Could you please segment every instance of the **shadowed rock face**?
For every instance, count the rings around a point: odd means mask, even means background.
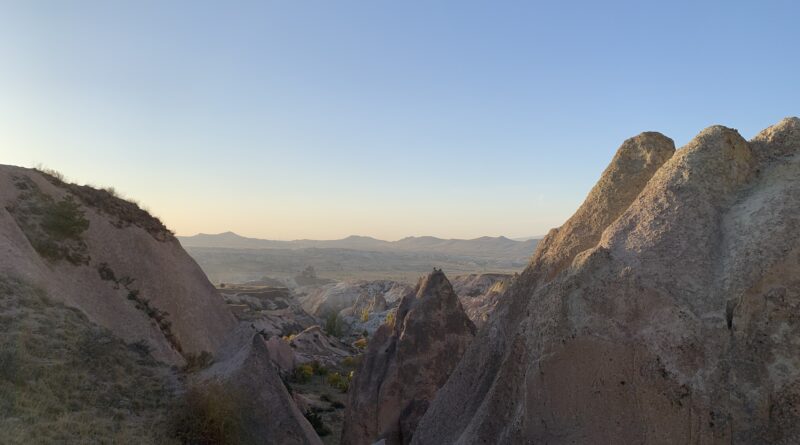
[[[0,258],[0,276],[19,277],[46,291],[50,298],[81,310],[93,322],[109,330],[128,343],[141,342],[147,344],[156,360],[181,366],[186,356],[216,351],[229,331],[235,327],[236,321],[202,271],[161,223],[134,204],[118,198],[106,191],[70,184],[36,170],[0,164],[0,247],[4,253]],[[67,201],[75,203],[75,214],[86,220],[85,230],[66,236],[58,231],[44,232],[44,220],[36,222],[42,210]],[[59,244],[73,250],[73,262],[52,253]],[[63,214],[55,214],[52,223],[57,227],[66,220]]]
[[[63,312],[70,315],[73,307],[81,313],[71,331],[106,332],[120,339],[108,340],[101,344],[115,345],[127,343],[150,353],[157,361],[177,366],[214,352],[214,366],[202,377],[217,379],[248,395],[248,409],[243,416],[243,427],[250,443],[321,444],[310,424],[294,405],[270,359],[267,347],[261,336],[247,326],[240,326],[208,279],[163,224],[132,203],[120,199],[107,191],[69,184],[35,170],[0,165],[0,267],[0,283],[24,282],[41,292],[42,299],[63,304]],[[113,425],[111,417],[116,415],[105,398],[89,399],[74,400],[75,408],[108,416],[108,424]],[[125,370],[131,381],[148,381],[147,359]],[[260,298],[249,302],[271,309],[280,299]],[[55,325],[51,335],[62,348],[70,346]],[[91,352],[84,357],[87,365],[108,355]],[[30,314],[41,317],[51,310],[40,303]],[[99,442],[119,442],[111,431],[108,436],[92,435]],[[149,411],[129,417],[162,415],[161,409],[150,407]],[[167,404],[172,396],[164,390],[158,404]],[[116,367],[128,356],[115,351]],[[8,295],[3,295],[4,303],[16,311]],[[54,360],[65,353],[61,350],[51,352]],[[46,424],[46,415],[31,422]],[[103,372],[118,374],[110,364]],[[62,379],[67,386],[81,380]],[[197,375],[189,375],[186,380],[200,380]],[[78,394],[81,388],[67,388]]]
[[[365,356],[350,387],[350,396],[341,443],[353,445],[369,444],[384,438],[387,444],[405,444],[410,442],[417,423],[435,396],[436,392],[445,382],[475,334],[475,327],[464,312],[458,299],[445,275],[439,270],[435,270],[418,284],[416,291],[403,297],[392,325],[385,324],[378,329],[371,340]]]
[[[800,315],[800,120],[792,117],[768,129],[748,143],[734,130],[719,126],[707,128],[672,157],[671,142],[659,135],[645,134],[625,142],[583,205],[568,222],[542,240],[531,264],[512,285],[418,425],[413,444],[486,443],[795,443],[800,437]]]
[[[244,325],[240,325],[227,339],[211,367],[203,371],[195,378],[200,382],[214,380],[226,382],[232,390],[244,395],[247,405],[241,416],[242,427],[244,436],[243,443],[253,443],[297,445],[322,445],[321,441],[310,424],[297,407],[292,397],[285,387],[271,359],[266,342],[256,331]]]

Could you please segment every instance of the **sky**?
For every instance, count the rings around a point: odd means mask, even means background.
[[[152,1],[0,1],[0,163],[54,168],[76,183],[109,186],[146,207],[180,235],[234,231],[242,235],[274,239],[334,239],[356,234],[392,240],[417,234],[457,238],[541,235],[566,220],[582,201],[623,140],[644,131],[661,131],[681,146],[708,125],[721,124],[738,129],[746,139],[784,117],[800,114],[799,2],[791,1],[560,1],[268,1],[248,2]]]

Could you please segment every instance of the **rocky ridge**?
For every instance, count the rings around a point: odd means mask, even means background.
[[[800,360],[800,319],[795,315],[800,304],[800,193],[800,119],[788,118],[746,142],[735,130],[719,126],[710,127],[673,155],[672,142],[658,134],[646,133],[625,142],[575,216],[542,240],[528,268],[517,278],[419,424],[412,443],[759,443],[794,442],[800,435]]]

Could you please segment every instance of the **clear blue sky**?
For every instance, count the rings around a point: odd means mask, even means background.
[[[575,210],[623,140],[645,130],[662,131],[681,145],[706,126],[719,123],[736,128],[747,138],[785,116],[800,114],[800,7],[796,1],[657,2],[347,1],[210,2],[144,1],[24,1],[0,3],[0,162],[29,166],[39,163],[60,170],[73,181],[113,187],[144,204],[180,234],[232,230],[246,235],[279,239],[340,237],[355,233],[390,239],[423,234],[451,237],[538,235],[561,223]]]

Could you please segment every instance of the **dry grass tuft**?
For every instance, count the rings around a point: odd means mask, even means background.
[[[0,429],[3,443],[14,444],[45,443],[115,443],[122,444],[167,443],[166,423],[162,420],[173,397],[174,386],[171,371],[151,358],[146,349],[126,344],[92,323],[78,310],[48,301],[43,292],[18,281],[0,278]]]

